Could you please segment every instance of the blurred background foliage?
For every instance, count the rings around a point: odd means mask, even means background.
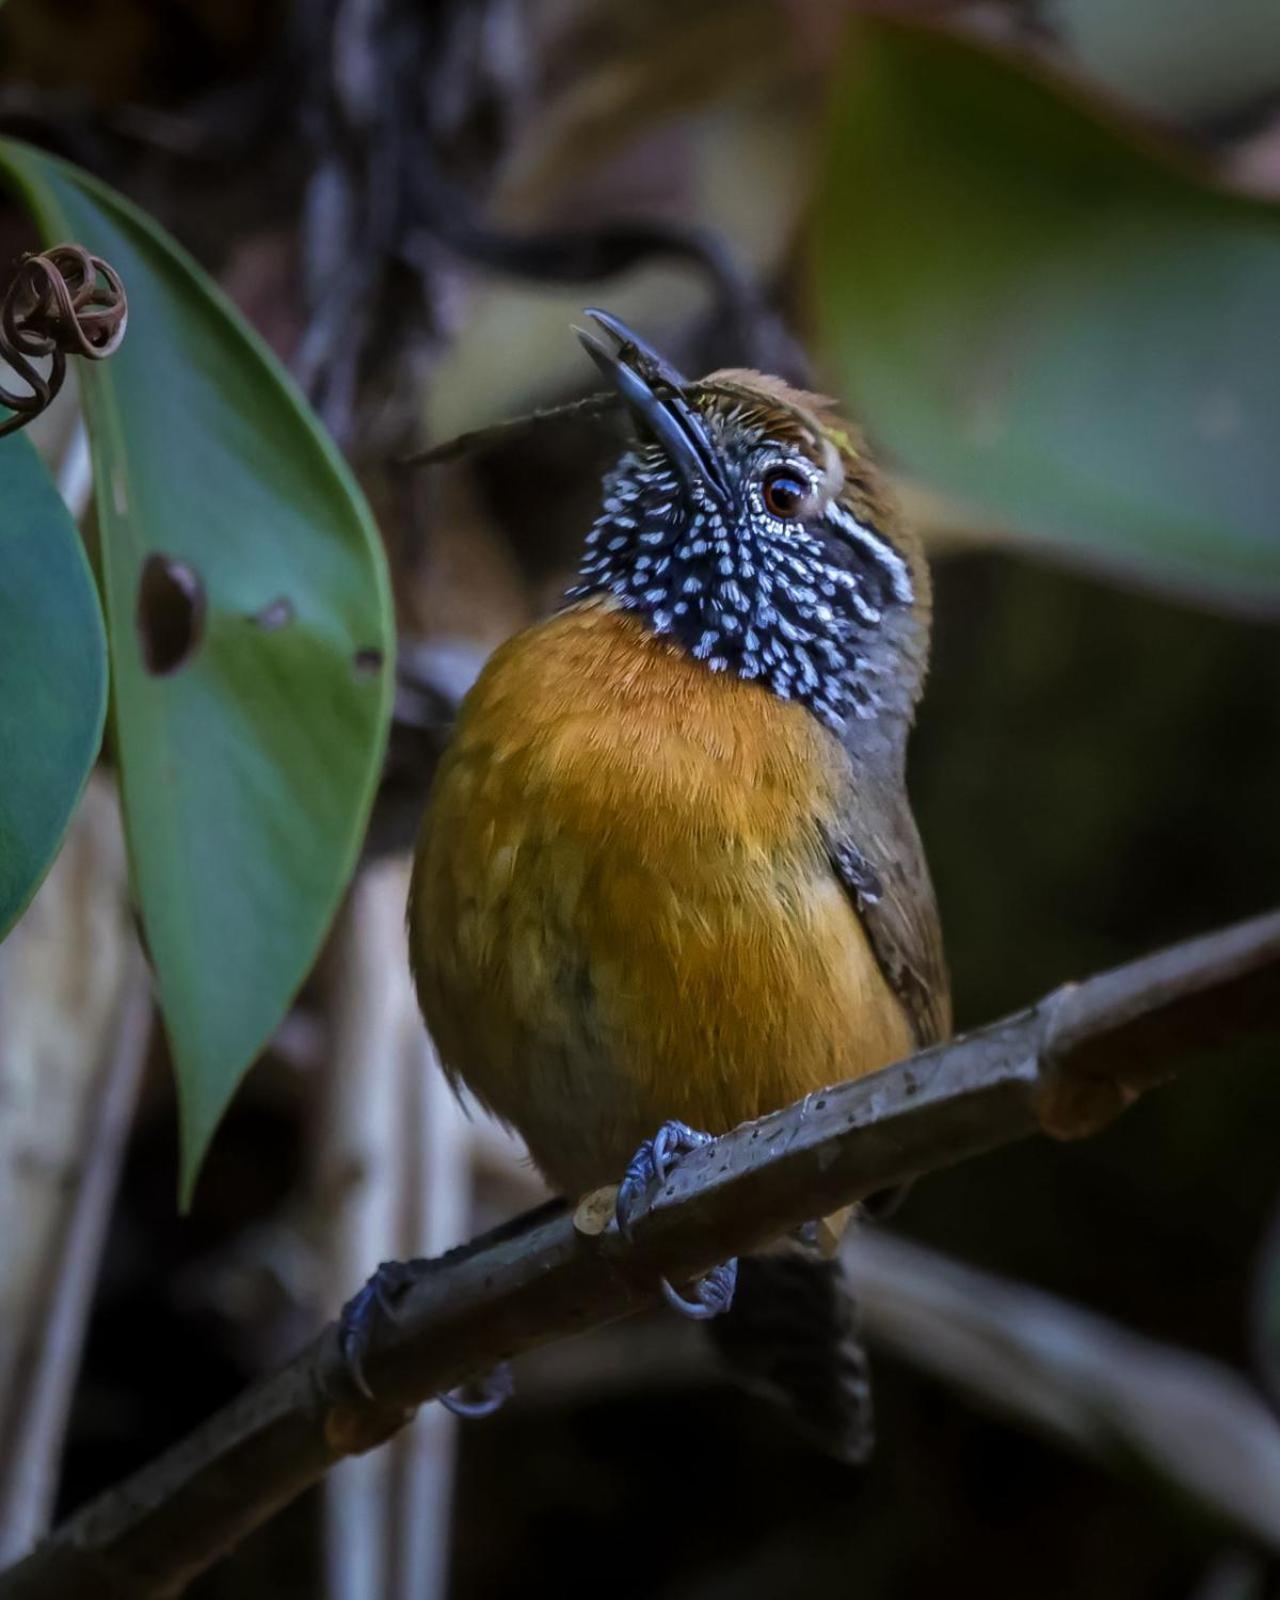
[[[1280,488],[1270,422],[1280,408],[1280,380],[1267,354],[1280,340],[1274,285],[1280,272],[1280,206],[1224,192],[1186,161],[1040,77],[1024,75],[991,53],[943,36],[883,28],[865,35],[835,87],[817,210],[816,274],[825,349],[846,393],[897,461],[971,509],[974,524],[1051,540],[1069,556],[1211,597],[1274,608],[1280,597],[1280,548],[1273,515]]]
[[[734,362],[785,371],[845,397],[887,457],[936,558],[937,648],[911,762],[912,791],[939,887],[961,1026],[988,1020],[1071,976],[1273,904],[1280,879],[1280,558],[1275,431],[1280,219],[1280,15],[1271,0],[1050,0],[1029,4],[927,0],[863,9],[831,0],[278,1],[12,0],[0,13],[0,127],[104,178],[155,216],[215,277],[297,375],[354,464],[381,525],[403,648],[390,742],[367,853],[404,851],[455,686],[489,648],[551,601],[574,557],[613,441],[591,428],[549,428],[428,476],[395,465],[416,444],[581,392],[587,376],[566,327],[585,303],[604,303],[693,370]],[[1187,1509],[1019,1430],[880,1351],[880,1453],[858,1476],[813,1459],[707,1373],[668,1319],[528,1367],[516,1403],[461,1436],[449,1591],[463,1597],[513,1593],[533,1576],[569,1596],[929,1595],[1150,1597],[1262,1594],[1262,1576]],[[177,1150],[165,1047],[152,1048],[106,1248],[59,1494],[67,1507],[137,1463],[285,1352],[353,1286],[336,1273],[329,1236],[362,1190],[335,1124],[347,939],[324,956],[225,1120],[190,1218],[173,1214]],[[1272,1050],[1230,1051],[1086,1146],[1019,1146],[920,1184],[893,1226],[958,1256],[1069,1297],[1151,1336],[1247,1366],[1274,1335],[1278,1116]],[[333,1583],[334,1494],[308,1497],[191,1590],[196,1596],[314,1596]],[[228,570],[276,586],[323,579],[301,538],[265,552],[227,544]],[[458,1236],[521,1202],[519,1175],[476,1159]],[[201,843],[226,874],[254,862],[210,795]],[[317,511],[295,476],[277,487],[294,520]],[[0,216],[5,257],[28,239],[17,210]],[[291,788],[264,840],[311,802]],[[217,965],[210,993],[241,980]]]

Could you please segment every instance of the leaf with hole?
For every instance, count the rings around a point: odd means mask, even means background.
[[[207,1143],[241,1076],[276,1027],[310,968],[354,865],[381,765],[392,689],[393,635],[385,564],[371,517],[343,462],[276,361],[202,272],[152,220],[89,175],[16,142],[2,141],[0,163],[49,242],[72,238],[115,266],[131,302],[129,336],[111,361],[80,375],[94,463],[113,684],[113,721],[132,871],[179,1081],[184,1195],[188,1196]]]
[[[922,28],[880,21],[854,27],[832,106],[815,237],[816,285],[826,344],[847,397],[872,434],[912,473],[965,506],[986,525],[1037,538],[1059,553],[1192,595],[1272,612],[1280,609],[1280,457],[1273,435],[1280,404],[1280,206],[1224,192],[1125,126],[1100,114],[1084,96],[977,44]]]
[[[106,700],[107,670],[106,645],[96,588],[74,523],[34,447],[18,433],[0,440],[0,718],[0,940],[29,901],[55,857],[100,745]]]

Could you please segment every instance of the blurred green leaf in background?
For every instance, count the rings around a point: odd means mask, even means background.
[[[0,733],[0,939],[22,912],[55,856],[98,751],[102,733],[107,685],[106,645],[96,589],[75,525],[34,447],[18,434],[0,440]]]
[[[1121,0],[1054,0],[1052,19],[1073,62],[1099,84],[1157,114],[1178,119],[1231,117],[1252,103],[1262,103],[1280,89],[1280,6],[1273,0]]]
[[[119,353],[81,379],[94,463],[113,689],[114,738],[132,870],[178,1077],[182,1112],[183,1190],[188,1197],[206,1145],[240,1077],[276,1026],[311,965],[355,863],[381,765],[393,682],[393,631],[382,549],[364,502],[339,455],[266,348],[196,266],[154,222],[89,175],[17,142],[2,141],[0,167],[30,207],[46,242],[72,238],[114,265],[131,300],[129,333]]]
[[[907,470],[997,529],[1048,541],[1064,555],[1178,591],[1266,612],[1280,610],[1280,456],[1274,437],[1280,410],[1280,207],[1220,190],[1071,91],[983,46],[933,30],[877,21],[852,28],[831,111],[814,250],[818,307],[836,379],[871,432]]]

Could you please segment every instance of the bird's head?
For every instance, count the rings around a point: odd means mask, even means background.
[[[829,413],[829,402],[757,373],[727,369],[690,384],[613,317],[591,312],[608,341],[580,332],[586,350],[620,393],[638,435],[604,480],[602,509],[591,531],[570,600],[600,595],[641,616],[655,633],[670,637],[713,672],[731,673],[805,705],[834,732],[847,738],[874,724],[905,729],[922,684],[931,604],[928,577],[918,542],[897,518],[858,436]]]

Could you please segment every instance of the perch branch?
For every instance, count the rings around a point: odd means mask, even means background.
[[[343,1368],[333,1324],[283,1370],[263,1380],[154,1462],[74,1515],[27,1559],[0,1577],[0,1600],[146,1600],[178,1594],[191,1579],[345,1455],[372,1448],[405,1425],[416,1406],[503,1358],[629,1314],[653,1302],[659,1272],[679,1282],[793,1227],[882,1189],[1038,1131],[1071,1138],[1097,1132],[1142,1092],[1219,1041],[1280,1027],[1280,912],[1169,949],[1048,995],[1030,1009],[857,1081],[842,1083],[726,1135],[682,1161],[637,1223],[630,1247],[609,1224],[611,1190],[587,1198],[573,1216],[548,1208],[417,1269],[364,1365],[378,1403],[360,1399]]]

